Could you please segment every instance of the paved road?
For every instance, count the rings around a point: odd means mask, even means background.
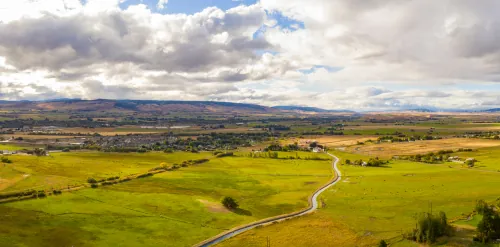
[[[318,204],[317,197],[323,192],[341,180],[341,173],[337,166],[339,159],[335,156],[328,153],[333,159],[332,167],[336,175],[335,178],[330,181],[325,185],[314,192],[314,193],[309,199],[309,208],[293,213],[274,217],[262,220],[238,227],[218,235],[202,242],[198,244],[194,245],[194,247],[205,247],[214,245],[239,234],[259,226],[263,226],[269,224],[286,220],[304,215],[313,212],[318,208]]]

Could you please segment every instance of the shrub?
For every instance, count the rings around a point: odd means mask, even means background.
[[[385,240],[381,240],[378,246],[381,247],[387,247],[388,246]]]
[[[205,163],[209,161],[209,159],[200,159],[196,160],[193,160],[188,163],[194,164],[198,164]]]
[[[29,190],[31,191],[17,192],[4,193],[0,194],[0,199],[4,199],[14,197],[31,196],[37,197],[37,191],[33,190]]]
[[[70,149],[69,148],[66,148],[62,149],[62,152],[70,152]]]
[[[1,162],[4,163],[12,163],[12,161],[8,158],[4,156],[1,157]]]
[[[147,174],[142,174],[136,177],[139,178],[143,178],[151,176],[153,176],[153,174],[151,173],[145,173]]]
[[[91,186],[91,188],[98,188],[98,184],[94,183],[92,183]]]
[[[63,193],[59,190],[53,190],[53,194],[56,195],[62,194]]]
[[[116,177],[110,177],[106,179],[107,181],[116,180],[120,178],[119,176],[114,176]]]
[[[33,150],[33,154],[37,156],[46,156],[47,154],[47,152],[43,149],[39,148],[36,148]]]
[[[224,199],[222,201],[223,206],[231,210],[234,209],[238,208],[239,206],[235,200],[231,197],[224,197]]]
[[[233,152],[227,152],[225,153],[220,153],[215,156],[218,158],[230,156],[233,156],[234,155]]]
[[[93,184],[97,183],[97,180],[93,178],[89,178],[88,177],[87,182]]]
[[[108,181],[104,182],[100,185],[105,186],[116,184],[119,182],[116,181]]]
[[[37,197],[39,198],[43,198],[47,196],[46,195],[44,191],[38,191]]]

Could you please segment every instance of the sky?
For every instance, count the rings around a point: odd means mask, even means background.
[[[463,0],[181,0],[0,0],[0,100],[44,100],[64,98],[103,99],[208,100],[259,104],[268,106],[285,105],[311,106],[329,109],[345,109],[361,111],[374,111],[420,109],[443,109],[474,110],[500,108],[500,0]]]

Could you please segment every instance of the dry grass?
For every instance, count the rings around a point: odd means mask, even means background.
[[[229,213],[230,211],[219,203],[219,202],[210,201],[202,199],[200,199],[196,200],[198,201],[204,205],[207,209],[208,211],[216,213]]]
[[[272,247],[284,247],[293,246],[297,247],[322,246],[347,246],[375,246],[377,242],[375,238],[358,234],[339,222],[319,214],[315,213],[304,217],[297,218],[274,224],[252,230],[244,233],[235,238],[231,238],[217,245],[219,247],[231,247],[235,246],[242,247],[265,246],[268,238]],[[314,229],[314,235],[309,235],[304,233],[311,231],[309,230]]]
[[[364,142],[368,140],[375,140],[379,137],[375,136],[307,136],[304,138],[293,138],[287,139],[282,142],[285,144],[291,144],[296,142],[300,145],[308,145],[308,142],[312,141],[316,141],[320,143],[329,147],[335,147],[355,145],[359,142]]]
[[[384,157],[391,157],[395,155],[407,155],[420,154],[442,150],[453,150],[461,148],[471,148],[473,149],[489,147],[500,146],[500,141],[493,140],[479,139],[453,138],[448,139],[436,140],[398,143],[386,143],[378,144],[358,145],[347,148],[349,152],[373,156]]]

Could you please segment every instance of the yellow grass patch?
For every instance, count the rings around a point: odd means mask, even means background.
[[[219,203],[202,199],[198,199],[197,201],[198,201],[204,205],[210,212],[223,213],[227,213],[230,211],[227,209]]]
[[[424,141],[407,142],[397,143],[388,143],[374,144],[358,145],[349,147],[347,151],[366,155],[384,157],[391,157],[395,155],[407,155],[420,154],[442,150],[453,150],[461,148],[471,148],[473,149],[489,147],[500,146],[500,141],[494,140],[478,139],[456,138],[447,139]]]
[[[375,140],[379,137],[373,136],[307,136],[303,138],[291,138],[283,141],[284,144],[291,144],[296,142],[300,145],[309,145],[310,141],[315,141],[323,145],[330,147],[335,147],[355,145],[359,142],[363,142],[369,140]]]
[[[285,247],[292,246],[296,247],[323,246],[375,246],[377,241],[368,234],[358,234],[352,231],[346,226],[329,218],[322,214],[314,213],[314,214],[277,223],[251,230],[235,237],[227,240],[216,246],[221,247],[238,247],[265,246],[268,239],[272,247]],[[312,229],[315,230],[313,235],[306,234]]]
[[[24,175],[17,176],[13,178],[9,179],[4,179],[0,178],[0,191],[4,190],[12,186],[18,182],[23,180],[30,176],[28,175],[30,174],[22,174]]]

